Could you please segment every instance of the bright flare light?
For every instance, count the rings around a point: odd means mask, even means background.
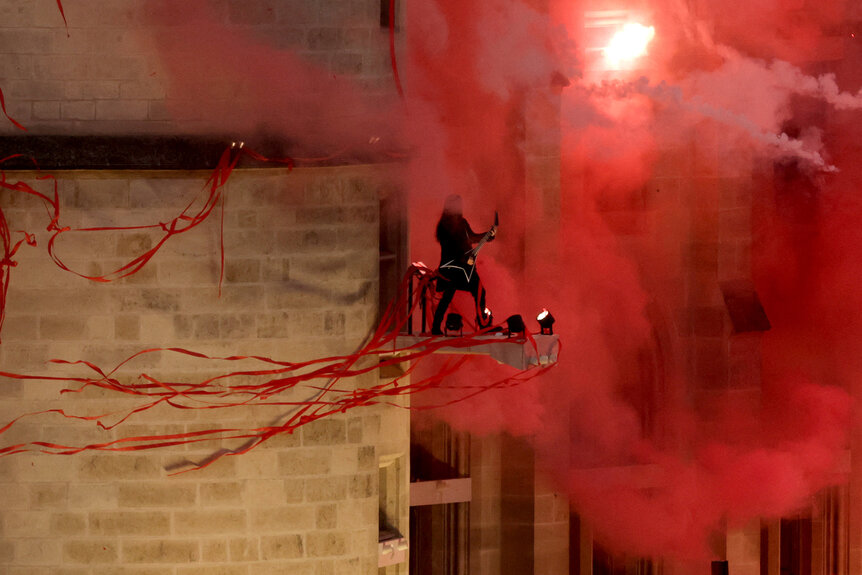
[[[629,23],[624,26],[622,30],[618,31],[612,38],[609,44],[604,50],[605,56],[611,64],[616,65],[623,61],[631,61],[645,54],[648,46],[655,35],[655,30],[653,26],[648,27],[635,23]]]

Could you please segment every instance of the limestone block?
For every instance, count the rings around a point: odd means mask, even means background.
[[[97,511],[89,514],[89,528],[91,534],[108,536],[125,535],[170,535],[170,515],[166,512],[149,511]]]
[[[301,559],[303,560],[281,561],[270,560],[265,562],[249,565],[249,575],[316,575],[328,573],[327,571],[318,571],[318,563],[309,561],[308,559]]]
[[[85,80],[79,81],[73,80],[69,80],[63,83],[64,89],[64,95],[67,100],[115,99],[120,96],[119,82],[112,80]]]
[[[28,493],[29,487],[19,483],[5,483],[0,483],[0,509],[5,511],[19,509],[25,509],[29,508],[30,504]]]
[[[99,564],[104,563],[115,563],[118,559],[118,549],[115,541],[110,539],[97,540],[85,539],[79,540],[68,540],[63,543],[63,557],[64,561],[74,563]]]
[[[309,556],[316,557],[333,556],[344,555],[347,551],[349,546],[347,533],[339,531],[315,531],[307,535],[308,552]]]
[[[228,540],[229,561],[240,562],[258,561],[259,557],[259,540],[255,537],[235,537]]]
[[[334,504],[326,504],[322,505],[318,505],[316,509],[316,516],[315,527],[320,530],[327,529],[333,529],[338,527],[338,517],[337,506]]]
[[[307,479],[305,483],[306,497],[308,501],[315,502],[334,501],[346,499],[348,491],[348,477],[344,476],[336,476],[332,477],[327,477]]]
[[[199,488],[199,493],[201,504],[205,506],[227,506],[239,504],[242,499],[243,483],[236,481],[219,481],[215,482],[200,483]]]
[[[76,510],[84,510],[114,508],[117,506],[120,499],[118,495],[119,490],[119,486],[116,482],[106,483],[94,483],[76,482],[69,485],[68,490],[69,508]]]
[[[40,102],[33,102],[32,107],[32,116],[34,120],[39,120],[43,121],[50,120],[58,121],[61,117],[61,102],[57,101],[44,101]]]
[[[262,507],[277,507],[284,504],[287,498],[285,488],[285,482],[281,479],[249,479],[244,482],[242,493],[242,499],[247,506]]]
[[[376,496],[378,487],[377,478],[377,473],[367,473],[365,474],[358,474],[351,477],[349,485],[349,496],[352,498],[364,498]]]
[[[121,555],[123,563],[186,563],[198,561],[200,556],[199,544],[195,541],[187,541],[175,539],[140,539],[140,540],[121,541]]]
[[[91,59],[86,55],[80,54],[41,54],[32,56],[33,66],[33,78],[37,80],[73,80],[88,77],[88,67]]]
[[[96,119],[101,120],[147,120],[149,108],[147,100],[101,100],[96,102]]]
[[[177,482],[164,483],[156,482],[135,481],[122,483],[118,488],[118,504],[123,507],[164,507],[173,508],[179,506],[195,506],[197,501],[195,485],[184,484]],[[132,479],[140,479],[138,476]]]
[[[302,504],[296,505],[284,505],[276,507],[253,509],[250,513],[250,525],[253,531],[263,533],[298,532],[314,529],[316,513],[314,505]]]
[[[50,528],[49,533],[59,536],[81,536],[85,534],[87,529],[87,517],[84,513],[74,512],[62,512],[58,513],[53,513],[50,518]]]
[[[62,120],[70,120],[83,121],[94,120],[96,116],[96,106],[94,102],[88,101],[65,101],[60,103],[60,112]]]
[[[226,540],[218,539],[220,540],[206,540],[201,543],[201,559],[203,562],[222,563],[226,562],[228,558],[228,550]],[[210,566],[210,572],[214,572],[213,566]]]
[[[345,420],[329,418],[324,418],[312,422],[302,426],[301,430],[303,446],[311,446],[332,445],[343,444],[346,440],[346,425]]]
[[[28,537],[35,537],[44,536],[49,530],[51,515],[48,511],[6,511],[2,513],[3,523],[3,530],[4,536],[17,538]]]
[[[235,283],[251,283],[259,281],[261,276],[261,260],[257,258],[246,258],[244,259],[228,259],[225,263],[224,278],[226,282]]]
[[[36,509],[57,508],[65,506],[68,499],[68,484],[64,483],[37,483],[29,486],[29,505],[31,509]]]
[[[273,559],[292,559],[299,558],[304,556],[304,546],[302,536],[297,534],[291,534],[287,535],[267,536],[261,537],[261,558],[265,561]]]
[[[85,317],[73,315],[53,315],[51,316],[42,316],[39,320],[39,336],[41,339],[54,340],[85,340],[89,339],[89,335],[87,331],[87,322]]]

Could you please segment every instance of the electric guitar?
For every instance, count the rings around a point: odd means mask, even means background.
[[[463,272],[468,283],[469,283],[475,270],[477,257],[479,252],[486,242],[496,235],[499,222],[498,213],[495,211],[494,223],[490,230],[480,239],[474,247],[466,252],[462,258],[458,259],[454,259],[444,264],[440,265],[440,268],[455,269]]]

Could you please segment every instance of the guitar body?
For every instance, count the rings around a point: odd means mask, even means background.
[[[448,280],[456,282],[458,289],[466,289],[472,278],[476,267],[475,262],[471,257],[471,261],[467,261],[461,262],[454,260],[440,266],[441,273]]]

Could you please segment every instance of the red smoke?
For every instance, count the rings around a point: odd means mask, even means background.
[[[498,240],[483,251],[481,269],[497,321],[518,312],[527,318],[546,305],[554,313],[565,348],[560,365],[543,377],[436,412],[456,426],[477,433],[506,432],[529,437],[559,486],[607,545],[633,554],[707,557],[707,539],[714,529],[760,516],[776,517],[798,508],[816,491],[841,479],[834,474],[847,442],[851,401],[859,393],[862,282],[854,264],[862,259],[859,139],[848,126],[859,125],[859,77],[852,64],[859,49],[842,29],[844,3],[826,0],[801,17],[795,2],[702,2],[694,15],[679,2],[639,3],[637,15],[657,27],[651,55],[628,73],[602,69],[597,34],[584,23],[598,7],[589,2],[510,0],[431,0],[407,3],[407,49],[398,64],[405,80],[405,102],[369,95],[354,82],[321,69],[269,38],[256,38],[222,23],[223,14],[202,0],[148,3],[157,30],[153,36],[168,83],[167,109],[184,125],[209,133],[268,133],[290,141],[292,150],[333,153],[381,140],[413,150],[408,175],[412,257],[435,265],[434,225],[445,195],[460,192],[474,229],[486,229],[495,209],[502,215]],[[760,375],[754,396],[689,380],[691,362],[708,362],[711,354],[685,335],[699,295],[717,293],[716,278],[699,286],[694,271],[710,256],[722,197],[748,193],[753,198],[752,242],[741,247],[734,270],[754,280],[773,328],[760,339],[760,359],[741,366]],[[498,379],[501,368],[480,360],[453,377],[450,385],[468,386]],[[826,61],[842,50],[845,65],[820,76],[804,70],[805,57]],[[705,387],[715,400],[697,396]]]
[[[529,2],[460,2],[440,0],[413,9],[409,100],[430,146],[420,146],[411,186],[416,214],[438,213],[445,194],[455,190],[468,197],[467,218],[485,222],[491,205],[501,210],[499,241],[483,252],[490,304],[499,318],[551,306],[566,348],[558,368],[516,394],[485,394],[475,403],[436,412],[457,427],[480,433],[503,431],[531,436],[539,455],[553,463],[558,484],[570,492],[575,509],[589,520],[602,542],[629,553],[705,558],[709,535],[723,525],[741,525],[754,516],[777,517],[800,509],[817,490],[841,480],[838,465],[848,444],[851,398],[859,370],[855,364],[862,335],[855,319],[862,287],[851,263],[859,260],[859,211],[854,163],[858,138],[840,128],[858,122],[857,112],[844,112],[853,122],[824,122],[836,109],[859,109],[856,78],[840,86],[834,77],[810,75],[796,64],[801,54],[828,50],[838,39],[823,37],[843,11],[837,2],[818,7],[813,19],[802,21],[780,2],[732,10],[717,2],[695,15],[659,3],[643,11],[658,27],[656,45],[645,67],[629,75],[578,67],[594,58],[581,19],[593,6],[560,2],[551,9],[553,20]],[[711,238],[709,215],[727,193],[751,193],[754,206],[752,268],[744,259],[733,264],[754,278],[773,327],[760,341],[761,360],[741,367],[761,376],[762,388],[755,398],[719,387],[712,400],[690,398],[704,383],[687,380],[686,357],[709,355],[680,337],[690,289],[680,279],[696,265],[681,247]],[[513,160],[539,136],[528,130],[555,130],[555,125],[518,124],[535,99],[554,99],[553,73],[564,72],[573,83],[561,92],[562,170],[560,224],[549,223],[529,202],[529,168]],[[526,247],[527,277],[510,252],[546,224],[559,231],[551,244]],[[414,227],[413,252],[434,261],[433,222],[426,216]],[[795,178],[775,191],[772,176],[749,178],[775,166],[790,166]],[[501,284],[488,260],[505,263],[516,284]],[[481,372],[460,373],[457,385],[481,382]],[[599,470],[610,466],[630,468],[615,480]],[[788,197],[797,221],[777,211]],[[568,457],[558,455],[560,444],[572,445]],[[820,115],[807,113],[806,102],[815,102]],[[567,41],[560,42],[558,24],[566,26]],[[674,201],[685,209],[660,212]],[[627,235],[639,241],[635,250],[627,245]],[[544,253],[544,262],[530,261],[530,255]],[[729,178],[737,188],[719,189]],[[750,345],[741,335],[733,345]],[[649,414],[642,406],[652,396]]]
[[[183,126],[183,130],[235,137],[240,140],[281,139],[291,152],[306,154],[354,152],[358,147],[364,151],[374,142],[390,148],[400,127],[400,103],[396,97],[364,93],[348,75],[329,72],[297,54],[283,34],[253,35],[254,29],[240,25],[248,13],[246,7],[238,5],[226,11],[205,0],[189,0],[181,3],[157,0],[146,4],[146,13],[152,25],[148,30],[166,80],[166,104],[171,117]],[[311,4],[294,3],[270,9],[265,18],[282,22],[307,21],[316,8]]]

